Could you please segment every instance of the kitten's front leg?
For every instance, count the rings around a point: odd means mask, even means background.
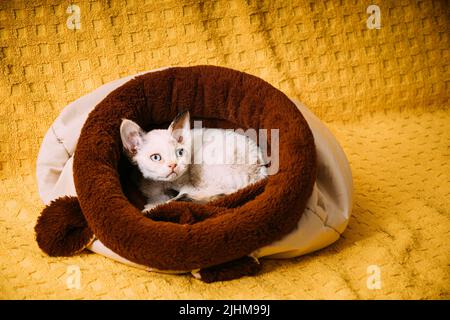
[[[217,199],[221,197],[226,195],[226,193],[220,192],[216,190],[207,190],[199,189],[195,187],[187,185],[182,187],[179,194],[180,198],[186,198],[193,202],[201,204],[205,204],[206,203]]]
[[[171,201],[171,197],[168,196],[164,194],[162,194],[157,197],[158,198],[153,198],[145,205],[143,210],[142,211],[143,214],[147,214],[152,210],[158,206],[166,203]]]
[[[173,201],[191,201],[192,199],[186,193],[180,192],[174,197],[172,197],[168,195],[161,195],[159,199],[160,200],[162,201],[157,202],[151,202],[147,203],[142,211],[142,213],[146,214],[150,212],[153,209],[160,205],[172,202]]]
[[[155,208],[162,203],[149,203],[145,205],[143,211],[142,209],[142,213],[146,214],[150,212],[151,210]]]

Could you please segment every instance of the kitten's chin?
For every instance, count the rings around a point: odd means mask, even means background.
[[[167,181],[169,182],[177,180],[179,177],[180,176],[176,173],[172,173],[168,175],[169,176],[163,177],[161,179],[161,181]]]
[[[172,182],[178,179],[186,173],[186,171],[182,171],[184,172],[176,172],[169,174],[165,176],[157,176],[144,172],[142,173],[144,178],[147,179],[155,181],[168,182]]]
[[[178,174],[173,173],[167,176],[145,176],[144,174],[144,178],[150,179],[154,181],[168,182],[172,182],[178,179],[181,176]]]

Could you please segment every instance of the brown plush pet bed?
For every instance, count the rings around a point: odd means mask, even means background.
[[[203,270],[202,280],[208,281],[208,269],[213,275],[211,281],[239,276],[245,273],[253,273],[257,268],[250,263],[246,257],[255,250],[282,238],[296,227],[313,187],[316,176],[316,157],[313,136],[305,120],[294,104],[281,92],[259,78],[226,68],[207,66],[172,68],[140,76],[126,83],[111,93],[90,113],[79,138],[74,159],[74,180],[78,198],[71,197],[59,198],[44,209],[36,226],[37,241],[42,250],[52,256],[72,255],[85,248],[94,236],[119,255],[133,262],[162,270]],[[279,128],[279,172],[257,184],[205,205],[183,202],[174,202],[161,206],[148,217],[140,213],[145,200],[136,187],[129,182],[130,164],[123,154],[119,130],[122,118],[131,119],[147,130],[166,126],[180,111],[189,109],[193,120],[202,120],[204,127],[272,129]],[[231,271],[227,276],[223,270]]]

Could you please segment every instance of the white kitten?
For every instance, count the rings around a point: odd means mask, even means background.
[[[232,193],[268,176],[261,151],[253,140],[246,136],[230,130],[218,129],[191,129],[189,112],[185,112],[178,115],[173,121],[167,130],[155,130],[145,133],[137,124],[130,120],[123,119],[120,129],[121,137],[124,149],[132,162],[137,165],[144,178],[139,183],[141,191],[148,198],[144,213],[161,204],[184,197],[200,203],[208,202],[219,196]],[[173,190],[179,193],[175,198]]]

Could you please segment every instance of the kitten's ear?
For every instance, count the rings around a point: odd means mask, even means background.
[[[132,121],[127,119],[123,119],[120,128],[120,132],[122,143],[124,148],[127,152],[129,156],[135,155],[138,149],[139,149],[143,142],[144,131],[140,127],[139,125]]]
[[[180,143],[186,140],[190,134],[190,116],[189,111],[186,110],[178,114],[170,125],[168,129],[171,135]]]

